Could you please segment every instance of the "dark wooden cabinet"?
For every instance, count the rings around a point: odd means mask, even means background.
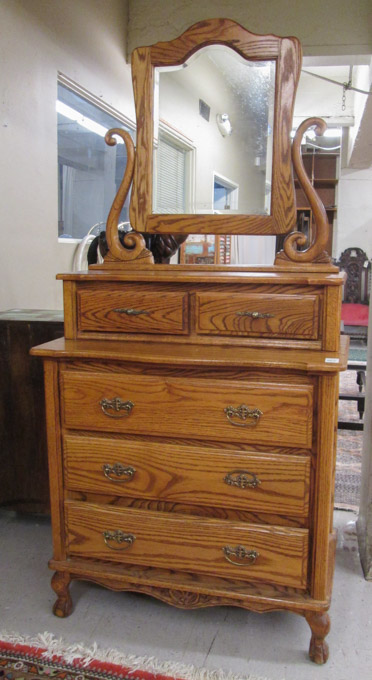
[[[36,344],[63,336],[63,312],[15,309],[0,312],[0,370],[1,374],[0,389],[0,444],[2,472],[0,476],[0,505],[22,511],[49,512],[49,493],[45,423],[45,408],[43,374],[41,363],[35,358],[29,355],[30,348]]]

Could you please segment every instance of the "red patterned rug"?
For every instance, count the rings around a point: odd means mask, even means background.
[[[46,650],[26,645],[9,643],[4,641],[0,641],[0,680],[38,680],[49,678],[56,680],[152,680],[168,680],[169,677],[118,665],[108,662],[93,660],[85,665],[81,660],[77,659],[69,663],[57,655],[46,655]]]
[[[175,663],[160,662],[153,657],[138,657],[123,654],[115,650],[100,650],[95,642],[89,649],[80,644],[69,646],[49,633],[41,634],[34,638],[20,636],[16,634],[0,633],[0,680],[163,680],[265,680],[252,675],[243,677],[219,670],[211,670]]]

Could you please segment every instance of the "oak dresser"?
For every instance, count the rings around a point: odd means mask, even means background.
[[[57,595],[54,614],[67,617],[73,607],[68,587],[72,579],[85,579],[113,589],[143,592],[184,609],[227,604],[261,612],[286,608],[305,617],[311,628],[310,658],[317,663],[326,662],[330,602],[335,545],[332,517],[337,423],[338,375],[347,365],[347,339],[339,336],[342,286],[344,279],[323,249],[326,228],[317,199],[310,195],[319,216],[317,241],[301,252],[296,246],[303,236],[291,234],[272,267],[155,265],[139,233],[132,232],[124,244],[117,237],[118,203],[111,210],[107,230],[109,253],[104,263],[79,274],[64,274],[65,337],[32,349],[44,359],[54,552],[50,566],[55,572],[51,583]],[[228,20],[212,20],[194,26],[177,41],[159,44],[164,52],[169,45],[182,60],[199,46],[223,40],[246,56],[246,43],[263,40]],[[124,132],[129,166],[136,162],[132,204],[132,224],[136,228],[144,153],[138,92],[147,82],[137,68],[148,48],[139,48],[133,60],[139,130],[136,154]],[[226,230],[226,215],[204,216],[189,228],[195,216],[167,216],[153,232]],[[289,225],[294,215],[292,172],[288,173],[287,209]],[[274,159],[283,169],[290,161],[283,142]],[[128,169],[117,202],[121,203],[133,176]],[[263,216],[260,231],[247,220],[246,233],[267,233]],[[277,39],[277,64],[289,39]],[[283,98],[276,98],[280,111],[289,91],[277,80]],[[153,54],[153,66],[162,61]],[[271,199],[282,204],[281,194]],[[317,119],[306,125],[321,125]],[[296,140],[299,148],[303,129]]]

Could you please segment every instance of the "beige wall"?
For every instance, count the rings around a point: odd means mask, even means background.
[[[1,0],[0,5],[1,39],[0,43],[1,83],[0,140],[0,183],[2,199],[0,203],[0,223],[2,242],[0,257],[2,284],[0,288],[0,310],[14,307],[62,309],[62,284],[55,281],[56,272],[70,271],[75,244],[58,244],[57,233],[57,134],[56,115],[57,73],[61,72],[82,86],[134,120],[134,112],[130,68],[125,59],[127,15],[127,1],[121,0]]]
[[[130,52],[139,45],[147,45],[161,40],[166,41],[174,38],[194,23],[203,19],[218,17],[225,17],[237,21],[253,32],[260,33],[275,33],[282,36],[293,35],[299,38],[303,45],[305,55],[367,54],[372,52],[372,6],[370,0],[314,0],[306,2],[302,0],[218,0],[161,0],[129,0],[128,47]]]
[[[346,168],[342,169],[338,185],[337,240],[335,254],[338,258],[345,248],[354,247],[358,247],[365,251],[369,258],[372,258],[372,202],[371,198],[372,186],[372,167],[368,169],[358,170],[350,168]]]
[[[58,71],[134,120],[134,112],[130,68],[125,61],[128,0],[1,0],[0,82],[1,86],[0,111],[0,183],[2,199],[0,203],[0,225],[2,240],[0,259],[2,282],[0,289],[0,309],[15,307],[60,309],[62,305],[62,285],[54,280],[56,273],[70,270],[75,246],[71,244],[59,244],[57,238],[57,131],[55,106]],[[129,48],[161,39],[170,40],[195,21],[211,16],[229,16],[257,32],[271,31],[281,34],[296,34],[302,39],[307,54],[347,53],[371,51],[371,32],[367,14],[370,0],[349,3],[342,0],[310,3],[254,0],[230,1],[185,1],[131,0],[129,4]],[[360,201],[348,210],[355,217]]]

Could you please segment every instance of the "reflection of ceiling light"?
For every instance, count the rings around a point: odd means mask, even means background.
[[[56,104],[56,108],[57,112],[71,120],[75,122],[79,125],[92,132],[104,138],[108,129],[102,125],[88,118],[62,102],[57,100]],[[117,141],[122,144],[125,142],[120,138],[116,137]]]
[[[224,114],[218,114],[216,115],[217,125],[220,132],[223,137],[231,135],[232,131],[232,127],[229,119],[229,115],[226,113],[222,113]]]

